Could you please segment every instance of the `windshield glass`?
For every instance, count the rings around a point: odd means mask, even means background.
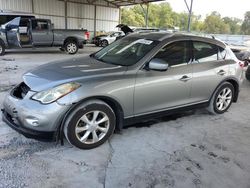
[[[126,66],[134,65],[136,63],[143,57],[159,43],[158,41],[155,41],[133,37],[127,37],[117,41],[106,47],[101,50],[94,55],[94,58],[101,61],[112,64]]]

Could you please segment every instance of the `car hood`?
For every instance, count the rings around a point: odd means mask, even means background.
[[[127,67],[109,64],[101,62],[95,59],[88,56],[77,58],[62,61],[58,61],[40,66],[24,74],[23,78],[25,83],[30,87],[32,91],[41,91],[64,83],[73,82],[83,82],[94,78],[122,74],[127,70]]]

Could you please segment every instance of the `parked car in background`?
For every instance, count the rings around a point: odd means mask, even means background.
[[[221,114],[227,111],[232,103],[237,101],[240,85],[243,79],[243,70],[233,52],[224,43],[214,39],[182,34],[154,33],[138,34],[131,34],[115,42],[93,54],[75,59],[55,62],[32,70],[23,76],[23,82],[13,88],[3,101],[3,120],[10,126],[26,136],[39,139],[51,137],[62,139],[64,134],[70,144],[82,149],[90,149],[100,145],[110,138],[115,129],[119,131],[126,125],[150,118],[169,114],[177,111],[202,107],[207,107],[212,114]]]
[[[115,31],[117,32],[111,32],[106,35],[102,35],[94,37],[92,41],[94,41],[91,43],[93,43],[97,46],[102,46],[104,47],[108,45],[117,40],[117,38],[125,36],[124,32],[120,31]]]
[[[5,24],[1,26],[0,34],[0,55],[4,55],[6,48],[25,48],[52,47],[57,46],[64,50],[69,54],[76,54],[79,48],[83,48],[83,44],[86,43],[86,36],[84,30],[62,29],[54,29],[52,24],[50,20],[46,19],[25,18],[18,17]]]

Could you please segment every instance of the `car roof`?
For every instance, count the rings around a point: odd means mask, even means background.
[[[149,40],[162,41],[168,39],[178,40],[179,39],[187,39],[201,41],[210,43],[218,45],[224,48],[226,47],[226,44],[223,42],[214,38],[213,36],[205,35],[199,35],[191,33],[184,33],[178,32],[172,33],[174,32],[161,31],[163,32],[155,32],[137,33],[131,33],[130,36],[132,36],[140,38],[144,38]]]

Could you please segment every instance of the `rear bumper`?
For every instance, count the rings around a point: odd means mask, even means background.
[[[32,138],[37,140],[46,141],[55,141],[55,132],[49,132],[37,131],[26,128],[20,124],[20,121],[18,124],[14,122],[10,114],[8,114],[3,108],[2,111],[2,120],[13,129],[28,138]]]

